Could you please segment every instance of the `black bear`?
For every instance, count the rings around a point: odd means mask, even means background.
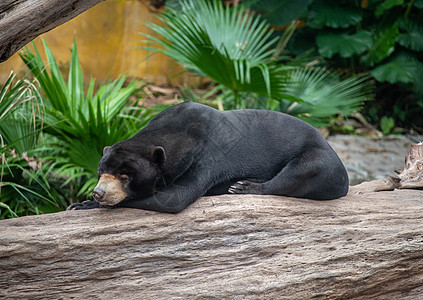
[[[68,209],[87,209],[104,206],[129,207],[173,213],[180,212],[201,196],[229,193],[240,194],[270,194],[322,200],[334,199],[346,195],[348,191],[348,175],[339,157],[317,130],[305,122],[283,113],[263,110],[247,110],[219,111],[207,106],[195,103],[186,102],[164,110],[153,118],[148,125],[131,138],[104,149],[104,154],[98,166],[99,183],[92,193],[96,201],[87,201],[71,205]]]

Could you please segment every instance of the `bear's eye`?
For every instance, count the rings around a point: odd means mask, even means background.
[[[124,174],[120,174],[122,175],[118,175],[119,180],[123,183],[124,183],[124,184],[129,182],[129,176]]]

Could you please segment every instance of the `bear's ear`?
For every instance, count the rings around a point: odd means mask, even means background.
[[[106,146],[105,148],[104,146],[103,152],[103,156],[106,154],[111,147],[112,146]]]
[[[160,146],[157,146],[152,149],[152,151],[151,160],[158,165],[162,165],[166,160],[166,155],[165,150],[164,148]]]

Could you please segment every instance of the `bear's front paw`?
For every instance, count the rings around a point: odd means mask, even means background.
[[[262,189],[262,184],[260,183],[253,182],[246,180],[242,180],[244,181],[239,181],[230,186],[229,190],[228,188],[228,193],[235,194],[263,194]]]
[[[87,200],[81,203],[74,203],[70,205],[67,209],[68,210],[82,210],[98,208],[100,207],[100,204],[98,202],[90,200]]]

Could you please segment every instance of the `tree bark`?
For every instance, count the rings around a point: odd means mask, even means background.
[[[423,189],[423,144],[421,141],[420,143],[411,145],[408,153],[405,159],[405,166],[403,170],[396,172],[399,174],[400,184],[400,188],[419,189]]]
[[[423,191],[403,190],[363,193],[359,187],[353,187],[345,198],[328,201],[318,201],[272,196],[242,195],[228,195],[202,198],[180,214],[175,215],[131,209],[99,209],[84,211],[72,211],[0,221],[0,298],[15,299],[306,299],[313,298],[336,299],[412,299],[423,297]]]
[[[423,190],[423,144],[421,141],[420,143],[411,145],[408,153],[405,158],[405,167],[401,170],[394,170],[399,176],[389,176],[382,180],[375,180],[368,182],[364,182],[359,185],[362,192],[368,192],[391,191],[395,189],[418,189]]]
[[[5,61],[21,48],[40,34],[44,33],[64,23],[77,16],[88,9],[103,1],[104,0],[69,0],[65,1],[61,0],[1,0],[0,7],[0,62]]]

